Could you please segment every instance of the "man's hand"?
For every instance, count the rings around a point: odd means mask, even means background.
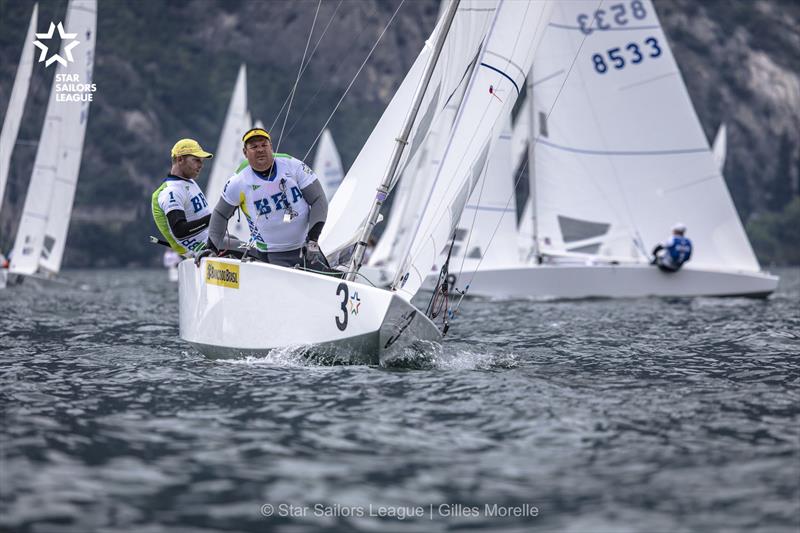
[[[317,270],[328,271],[330,270],[329,263],[320,249],[317,241],[308,240],[303,248],[303,255],[306,263],[306,267]]]
[[[196,267],[199,267],[202,259],[205,258],[217,257],[217,253],[209,247],[204,249],[195,256],[194,261]]]

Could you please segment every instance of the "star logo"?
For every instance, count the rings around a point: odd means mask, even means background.
[[[44,33],[35,33],[37,39],[32,43],[41,50],[39,57],[38,62],[45,62],[45,68],[49,67],[54,62],[59,62],[62,66],[67,66],[69,62],[75,62],[71,50],[81,43],[76,39],[77,33],[65,33],[62,23],[60,21],[57,26],[51,22],[48,32]],[[66,59],[57,53],[54,54],[47,59],[48,47],[38,40],[52,40],[55,28],[58,28],[58,33],[61,40],[64,45],[63,51],[66,56]],[[72,40],[68,44],[66,40]]]
[[[348,302],[348,306],[351,314],[357,315],[359,311],[360,305],[360,299],[357,292],[354,292],[350,298]]]

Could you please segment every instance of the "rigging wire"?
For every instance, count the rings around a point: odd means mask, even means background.
[[[394,20],[398,12],[405,2],[405,0],[401,0],[396,9],[389,20],[352,79],[318,134],[301,160],[306,160],[310,153],[313,149],[321,136],[323,132],[330,122],[346,96],[375,50],[386,32]]]
[[[292,103],[303,71],[305,60],[311,40],[322,2],[322,0],[319,0],[309,33],[301,62],[295,82],[290,95],[289,103],[281,130],[278,138],[278,142],[276,146],[276,152],[279,152],[281,141],[282,141],[283,133],[291,108]]]
[[[314,56],[316,51],[335,17],[344,0],[340,0],[335,9],[317,42],[308,59],[303,66],[300,75],[304,74]],[[273,130],[276,124],[287,105],[291,96],[291,92],[285,99],[280,109],[276,115],[270,127],[269,131]],[[291,128],[287,134],[287,135],[291,132]]]

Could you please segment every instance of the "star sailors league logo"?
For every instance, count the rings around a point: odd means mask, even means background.
[[[35,33],[37,39],[32,43],[41,50],[39,57],[38,62],[45,62],[45,68],[49,67],[52,63],[57,62],[66,67],[69,62],[75,62],[71,50],[81,43],[76,38],[78,33],[65,33],[62,22],[59,22],[57,26],[51,21],[48,32],[44,33]],[[57,28],[60,39],[64,45],[63,52],[67,58],[62,57],[59,53],[55,53],[47,59],[48,47],[39,40],[52,40],[54,31]]]

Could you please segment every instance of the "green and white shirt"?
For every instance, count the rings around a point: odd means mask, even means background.
[[[188,223],[211,214],[211,210],[202,191],[194,180],[181,178],[173,175],[168,175],[159,188],[155,190],[152,196],[151,206],[154,219],[161,233],[169,243],[172,249],[181,254],[198,252],[203,248],[208,238],[208,227],[190,236],[179,238],[173,235],[166,216],[170,211],[183,210]]]

